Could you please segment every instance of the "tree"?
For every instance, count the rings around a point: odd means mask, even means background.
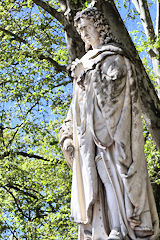
[[[0,60],[0,102],[0,167],[0,196],[1,202],[0,225],[0,239],[70,239],[76,239],[77,235],[76,227],[69,217],[69,209],[71,181],[71,171],[64,161],[58,143],[58,129],[67,111],[71,98],[72,80],[70,74],[70,64],[76,57],[80,58],[85,52],[83,43],[74,26],[73,21],[76,12],[86,7],[88,2],[84,0],[61,0],[57,1],[33,0],[1,0],[0,5]],[[159,2],[157,2],[157,18],[156,31],[154,30],[149,11],[150,5],[144,0],[134,0],[135,8],[130,9],[130,21],[141,17],[146,36],[142,43],[144,50],[148,49],[148,53],[153,63],[153,74],[146,65],[148,76],[122,20],[113,1],[99,1],[91,3],[96,5],[107,17],[114,33],[137,66],[144,117],[157,147],[151,143],[151,136],[144,125],[144,133],[146,140],[145,152],[148,160],[151,179],[155,184],[155,197],[158,196],[159,188],[158,172],[159,168],[159,154],[157,150],[160,146],[160,126],[159,122],[160,112],[160,103],[155,90],[159,83]],[[157,197],[157,207],[160,201]],[[124,9],[120,1],[120,8]],[[141,51],[140,45],[136,48]],[[126,0],[125,5],[130,4]],[[154,149],[152,155],[150,149]]]

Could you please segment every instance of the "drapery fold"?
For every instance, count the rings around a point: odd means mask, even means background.
[[[124,239],[156,239],[159,229],[158,218],[152,191],[148,176],[144,153],[143,132],[141,118],[140,100],[138,91],[136,71],[133,64],[128,58],[124,56],[123,50],[115,46],[108,45],[98,49],[89,51],[81,60],[84,67],[83,75],[74,84],[74,92],[71,109],[72,115],[72,125],[73,139],[75,150],[74,154],[72,187],[71,210],[71,214],[75,222],[87,225],[91,225],[92,239],[96,239],[94,235],[96,227],[94,222],[99,222],[98,226],[104,226],[104,240],[111,229],[107,214],[107,205],[101,198],[101,193],[105,194],[103,183],[99,184],[100,178],[97,171],[95,158],[97,157],[97,151],[105,164],[106,173],[110,179],[117,201],[121,226],[121,232]],[[97,214],[97,206],[102,211],[101,218]],[[142,238],[143,232],[146,232],[146,238]],[[63,133],[61,137],[61,142],[63,142]],[[94,221],[98,216],[99,220]]]

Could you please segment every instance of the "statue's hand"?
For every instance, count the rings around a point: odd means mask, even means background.
[[[74,77],[78,78],[78,77],[82,72],[84,69],[82,62],[77,58],[72,62],[71,67],[71,73],[72,71],[71,76]]]
[[[63,145],[63,149],[67,152],[71,154],[71,152],[72,154],[74,150],[73,141],[73,140],[69,138],[70,139],[65,139]]]
[[[80,62],[80,61],[77,57],[71,64],[71,72],[72,70],[73,72],[76,67]]]
[[[73,153],[74,151],[73,140],[70,138],[66,139],[65,139],[63,143],[63,150],[64,156],[68,164],[71,169],[73,168]]]

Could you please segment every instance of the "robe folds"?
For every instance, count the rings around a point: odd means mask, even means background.
[[[137,80],[137,74],[135,66],[124,53],[123,50],[115,45],[109,44],[97,49],[88,51],[81,60],[84,69],[82,73],[74,83],[74,87],[73,98],[68,115],[61,128],[60,135],[60,142],[62,146],[65,138],[72,138],[74,147],[73,162],[72,192],[71,197],[71,215],[77,223],[88,226],[92,226],[92,240],[105,239],[111,229],[105,197],[105,191],[97,170],[97,163],[100,158],[104,163],[104,170],[111,182],[117,202],[118,207],[118,211],[123,239],[157,239],[159,232],[159,223],[151,186],[148,175],[144,153],[144,145],[140,103]],[[149,232],[149,236],[141,238],[141,234],[135,235],[144,231]],[[97,236],[100,230],[103,236]],[[82,235],[79,239],[83,239]]]

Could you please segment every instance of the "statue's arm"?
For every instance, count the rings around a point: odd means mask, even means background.
[[[96,96],[98,105],[101,111],[103,117],[106,122],[107,128],[111,139],[113,139],[122,111],[124,102],[124,98],[125,94],[124,94],[127,76],[125,60],[126,59],[122,56],[118,55],[114,55],[106,58],[101,65],[97,70],[95,69],[92,80],[93,80],[94,91]]]
[[[73,142],[73,125],[72,108],[72,102],[68,112],[67,116],[62,125],[60,128],[59,139],[60,144],[65,158],[69,166],[72,168],[73,160],[73,153],[74,149]]]
[[[118,55],[119,54],[115,55],[114,55],[106,58],[106,59],[101,66],[101,70],[103,74],[107,76],[107,78],[114,81],[119,79],[119,80],[123,78],[124,78],[127,73],[126,65],[125,63],[124,56]]]

